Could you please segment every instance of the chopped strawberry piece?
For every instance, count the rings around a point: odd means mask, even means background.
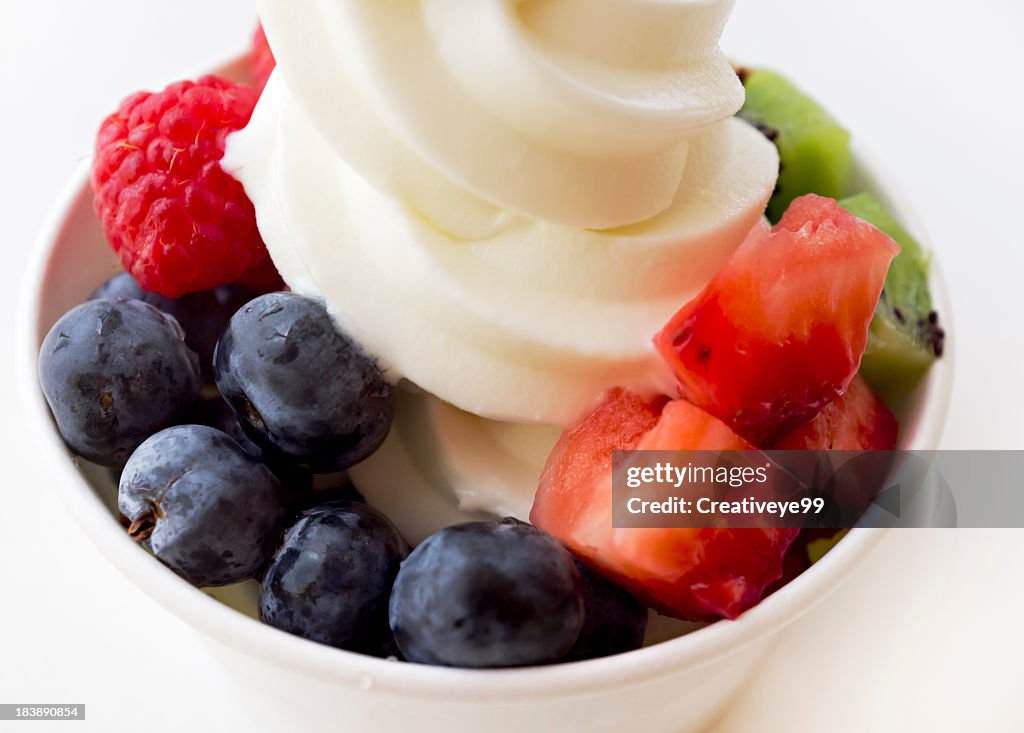
[[[856,373],[866,345],[868,330],[889,265],[900,249],[886,234],[847,213],[833,200],[811,195],[797,199],[773,229],[762,223],[755,228],[709,285],[679,312],[655,338],[657,348],[672,367],[686,399],[713,414],[754,445],[770,443],[810,419],[843,393]]]
[[[556,536],[585,561],[650,605],[669,615],[692,620],[732,618],[758,602],[767,586],[782,575],[782,558],[798,531],[786,529],[612,528],[612,451],[621,449],[668,450],[747,450],[751,446],[717,419],[683,400],[671,401],[659,413],[658,406],[623,390],[612,390],[597,409],[574,428],[565,433],[550,456],[537,493],[531,517],[533,523]]]
[[[663,402],[649,402],[626,390],[613,388],[605,396],[600,405],[577,425],[564,433],[549,457],[541,478],[538,496],[544,494],[544,501],[535,500],[530,518],[534,524],[550,531],[549,527],[569,520],[581,533],[575,543],[561,533],[554,533],[569,545],[586,546],[582,528],[593,523],[595,532],[611,528],[611,494],[612,454],[614,450],[629,450],[635,448],[643,436],[657,424]],[[598,494],[580,487],[603,486],[606,478],[607,494]]]
[[[782,450],[890,450],[896,447],[898,432],[898,423],[891,411],[876,397],[863,378],[857,376],[850,383],[845,393],[827,406],[811,420],[787,435],[772,447]]]

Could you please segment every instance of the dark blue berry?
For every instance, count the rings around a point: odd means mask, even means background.
[[[565,654],[576,641],[585,622],[582,583],[573,558],[558,541],[534,527],[512,520],[500,522],[477,522],[449,527],[430,536],[410,555],[397,577],[390,604],[390,623],[399,647],[408,661],[431,664],[475,668],[524,666],[553,662]]]
[[[394,390],[374,361],[338,330],[321,302],[292,293],[271,293],[251,301],[234,315],[217,345],[214,360],[215,379],[220,392],[236,412],[244,429],[261,447],[294,462],[308,464],[316,471],[327,472],[345,469],[369,456],[381,445],[390,430],[395,408]]]
[[[335,502],[307,510],[287,532],[283,543],[264,574],[260,599],[260,617],[266,623],[302,637],[341,648],[370,653],[379,653],[386,648],[390,634],[387,621],[388,597],[401,563],[408,553],[407,545],[387,518],[367,505],[349,502]]]
[[[234,439],[244,450],[266,466],[276,475],[284,490],[289,504],[306,500],[313,490],[313,474],[307,466],[294,464],[264,450],[253,442],[241,427],[236,415],[229,405],[219,395],[200,400],[193,411],[190,422],[206,425],[222,431]]]
[[[255,577],[271,557],[280,536],[286,513],[283,492],[275,476],[224,433],[204,425],[180,425],[163,431],[146,440],[131,456],[121,476],[117,508],[130,523],[129,532],[135,540],[145,542],[157,558],[195,586],[220,586]]]
[[[240,425],[233,409],[219,396],[205,397],[197,402],[191,415],[193,422],[215,428],[225,433],[235,440],[245,451],[261,462],[265,463],[266,455],[262,448],[252,442]]]
[[[648,612],[646,607],[625,590],[577,560],[576,564],[581,576],[585,611],[584,623],[578,639],[562,661],[574,661],[604,657],[633,650],[642,647],[647,626]]]
[[[199,393],[201,382],[197,356],[184,344],[182,330],[176,321],[152,306],[134,299],[113,298],[89,301],[69,311],[51,328],[40,349],[39,376],[42,389],[64,440],[73,451],[87,459],[108,466],[122,466],[133,450],[152,434],[179,421],[188,412]]]
[[[223,285],[211,290],[188,294],[174,300],[142,289],[128,273],[123,272],[109,278],[89,298],[124,297],[140,300],[175,318],[185,332],[185,343],[198,355],[202,372],[205,378],[212,377],[212,358],[216,343],[232,315],[255,295],[250,290],[239,284]]]

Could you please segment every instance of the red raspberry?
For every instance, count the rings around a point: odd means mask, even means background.
[[[259,23],[253,38],[250,54],[250,63],[256,87],[261,93],[276,65],[276,60],[266,38],[262,24]]]
[[[97,136],[92,176],[94,206],[109,241],[125,268],[144,289],[170,298],[232,282],[254,270],[267,267],[268,255],[257,229],[253,207],[240,183],[220,168],[227,135],[247,124],[258,97],[256,90],[213,75],[195,81],[176,82],[159,93],[139,92],[127,98],[115,113],[104,121]]]

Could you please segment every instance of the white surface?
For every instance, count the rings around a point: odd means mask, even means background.
[[[1024,7],[1014,0],[978,0],[969,16],[960,2],[778,0],[771,3],[739,2],[723,45],[743,61],[770,63],[788,72],[827,104],[892,172],[931,231],[956,303],[959,382],[945,445],[960,448],[1022,448],[1024,399],[1016,375],[1024,358],[1024,330],[1016,325],[1024,227],[1016,213],[1024,190],[1019,81],[1024,55],[1018,36],[1024,24]],[[790,638],[748,693],[713,731],[780,730],[1020,730],[1024,727],[1018,659],[1024,652],[1020,558],[1024,532],[963,531],[895,533],[856,580],[830,599],[848,614],[841,627],[813,628]],[[23,442],[12,410],[0,436],[7,472],[0,514],[0,702],[85,702],[89,721],[76,729],[116,731],[143,727],[153,731],[225,729],[271,730],[245,700],[237,698],[229,676],[211,664],[198,636],[125,582],[84,539],[40,478],[39,464],[50,459]],[[252,11],[246,0],[188,1],[146,8],[124,1],[16,3],[0,0],[0,87],[6,94],[0,117],[0,211],[9,263],[1,272],[5,312],[11,312],[25,254],[48,205],[90,143],[100,119],[127,91],[156,85],[240,48],[251,31]],[[55,724],[35,723],[31,729],[47,730]]]

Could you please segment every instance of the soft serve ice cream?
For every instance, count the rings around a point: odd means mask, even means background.
[[[612,385],[647,393],[670,390],[671,378],[654,354],[650,337],[709,280],[760,217],[777,179],[778,154],[762,134],[732,117],[744,101],[742,87],[717,43],[733,2],[726,0],[309,0],[300,4],[263,0],[260,15],[279,63],[249,125],[231,139],[224,164],[244,184],[274,262],[291,289],[323,298],[340,325],[381,361],[395,380],[403,379],[420,390],[405,396],[393,437],[381,452],[351,473],[361,489],[416,540],[441,523],[425,516],[455,511],[447,491],[455,491],[465,509],[524,515],[544,458],[559,427],[573,423]]]

